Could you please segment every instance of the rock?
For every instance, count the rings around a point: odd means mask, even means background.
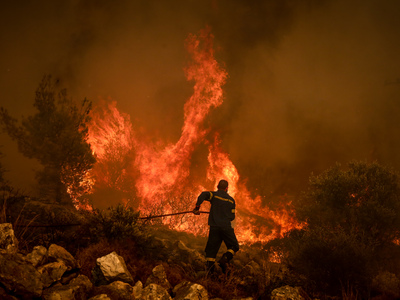
[[[89,279],[84,275],[80,275],[74,279],[67,285],[56,284],[56,285],[43,291],[42,300],[62,300],[66,299],[71,300],[86,300],[88,293],[90,293],[92,288],[92,284]]]
[[[164,266],[160,264],[154,268],[153,267],[152,273],[147,279],[145,285],[146,287],[150,284],[156,284],[161,286],[167,290],[169,293],[172,289],[172,287],[167,278],[165,271]]]
[[[51,244],[48,250],[48,259],[50,262],[53,261],[62,261],[67,266],[67,270],[72,270],[78,268],[79,268],[78,262],[75,259],[67,250],[62,247],[55,244]]]
[[[4,289],[0,287],[0,299],[5,300],[17,300],[19,299],[15,297],[6,293],[8,292]]]
[[[98,295],[97,295],[88,299],[89,300],[113,300],[106,295],[108,294],[100,294]]]
[[[78,272],[65,272],[62,277],[59,281],[61,284],[65,285],[69,283],[72,279],[76,278],[79,274]]]
[[[39,199],[21,196],[23,197],[14,197],[7,202],[6,212],[10,223],[16,223],[23,226],[27,224],[34,225],[53,225],[76,224],[82,223],[84,219],[80,213],[72,206],[53,203],[45,203],[43,199]],[[58,227],[57,231],[62,229],[64,234],[75,229],[72,227]],[[37,228],[37,232],[47,232],[49,228]]]
[[[204,255],[201,254],[196,250],[188,248],[183,242],[179,240],[174,244],[172,248],[172,252],[170,258],[173,262],[178,263],[180,263],[184,261],[188,263],[195,271],[199,271],[204,270],[206,263],[206,259],[205,261]]]
[[[86,294],[88,294],[92,291],[93,287],[93,285],[89,278],[87,276],[80,274],[82,275],[78,275],[76,278],[72,279],[69,285],[79,286],[80,287],[84,290]]]
[[[68,268],[67,267],[63,261],[59,261],[55,262],[52,262],[39,267],[37,270],[41,275],[41,279],[45,288],[48,287],[55,282],[61,279],[63,275]]]
[[[111,300],[134,300],[135,298],[133,294],[133,289],[131,285],[127,283],[120,281],[115,281],[110,284],[106,285],[102,285],[94,288],[93,294],[96,295],[106,294]]]
[[[14,234],[14,231],[11,224],[9,223],[3,223],[1,224],[0,225],[0,248],[1,250],[5,250],[7,252],[17,252],[18,248],[18,242]]]
[[[207,290],[201,285],[196,283],[188,282],[190,281],[185,281],[181,283],[174,287],[173,292],[174,296],[174,300],[205,300],[209,299]]]
[[[96,267],[92,271],[93,278],[96,285],[105,285],[110,283],[114,281],[120,281],[125,282],[131,284],[133,283],[133,278],[128,270],[123,257],[119,256],[116,252],[113,252],[96,260]]]
[[[133,294],[135,297],[135,299],[140,297],[143,291],[143,283],[140,281],[138,281],[133,287]]]
[[[57,285],[55,286],[45,290],[43,293],[42,299],[45,300],[61,300],[65,299],[72,300],[86,300],[86,295],[84,295],[82,291],[76,286],[69,286]]]
[[[25,261],[22,255],[15,253],[4,253],[0,255],[0,281],[7,290],[12,292],[22,297],[22,298],[37,297],[41,296],[43,288],[43,284],[41,280],[41,274],[29,263]]]
[[[261,274],[262,270],[262,269],[259,264],[252,260],[244,267],[244,271],[250,276],[257,276]]]
[[[47,249],[43,246],[35,246],[32,251],[32,252],[26,255],[25,260],[29,262],[35,267],[42,264],[45,260],[47,255]]]
[[[287,285],[282,287],[274,289],[271,293],[271,300],[302,300],[306,299],[300,294],[304,293],[300,287],[291,287]]]
[[[172,299],[170,295],[166,289],[161,286],[157,284],[152,283],[150,284],[144,288],[141,297],[138,299],[143,300],[172,300]]]

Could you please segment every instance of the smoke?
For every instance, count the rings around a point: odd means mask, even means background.
[[[340,1],[293,1],[289,0],[249,1],[230,0],[190,1],[108,1],[74,0],[63,2],[40,0],[33,2],[18,3],[9,1],[0,12],[0,37],[3,46],[0,57],[0,75],[1,105],[17,117],[31,115],[35,90],[43,75],[49,73],[60,79],[61,83],[76,100],[88,98],[96,102],[111,99],[117,101],[120,110],[130,115],[136,129],[144,131],[150,137],[167,142],[175,142],[179,139],[183,118],[183,106],[192,93],[192,82],[187,82],[183,71],[188,57],[183,44],[188,35],[210,25],[215,38],[218,60],[224,64],[229,76],[226,86],[224,103],[209,115],[210,126],[221,133],[222,145],[252,190],[257,189],[263,196],[296,193],[304,189],[311,172],[319,173],[337,162],[345,163],[351,159],[374,160],[400,168],[400,161],[396,155],[398,149],[400,79],[399,2],[394,0]],[[20,175],[29,173],[32,165],[16,154],[16,147],[2,134],[1,143],[9,178],[17,185],[26,188],[33,180]]]
[[[305,11],[298,15],[292,28],[280,41],[275,50],[271,53],[269,44],[259,43],[246,58],[247,64],[242,84],[246,103],[233,123],[229,149],[234,161],[240,161],[238,168],[249,166],[247,176],[259,186],[269,186],[271,192],[281,194],[290,190],[304,190],[310,172],[318,173],[338,162],[345,164],[351,159],[374,161],[400,168],[396,153],[399,148],[397,136],[399,129],[397,121],[399,110],[397,103],[400,95],[400,84],[386,84],[400,77],[399,41],[395,37],[399,31],[399,20],[396,16],[399,12],[400,6],[393,1],[355,1],[351,4],[339,0],[314,10]]]

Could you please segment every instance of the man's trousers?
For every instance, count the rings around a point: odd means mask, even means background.
[[[210,226],[209,234],[208,239],[205,250],[207,259],[215,259],[223,241],[228,249],[227,250],[233,254],[239,250],[239,246],[233,227],[228,227]]]

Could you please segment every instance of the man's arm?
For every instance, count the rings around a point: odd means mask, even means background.
[[[203,202],[206,201],[210,200],[212,196],[212,192],[208,192],[207,190],[207,192],[203,192],[199,195],[197,200],[196,205],[193,211],[194,214],[199,215],[200,213],[200,207]]]
[[[232,216],[231,221],[235,220],[235,215],[236,211],[235,207],[236,209],[236,204],[234,201],[234,205],[231,212],[232,214]]]

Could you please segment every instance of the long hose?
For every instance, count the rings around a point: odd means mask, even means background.
[[[182,212],[174,213],[160,215],[150,216],[152,215],[145,217],[141,217],[138,219],[144,219],[148,220],[150,219],[164,217],[177,215],[184,214],[193,213],[193,211],[186,211]],[[207,211],[199,211],[200,213],[204,213],[209,214],[209,212]]]

